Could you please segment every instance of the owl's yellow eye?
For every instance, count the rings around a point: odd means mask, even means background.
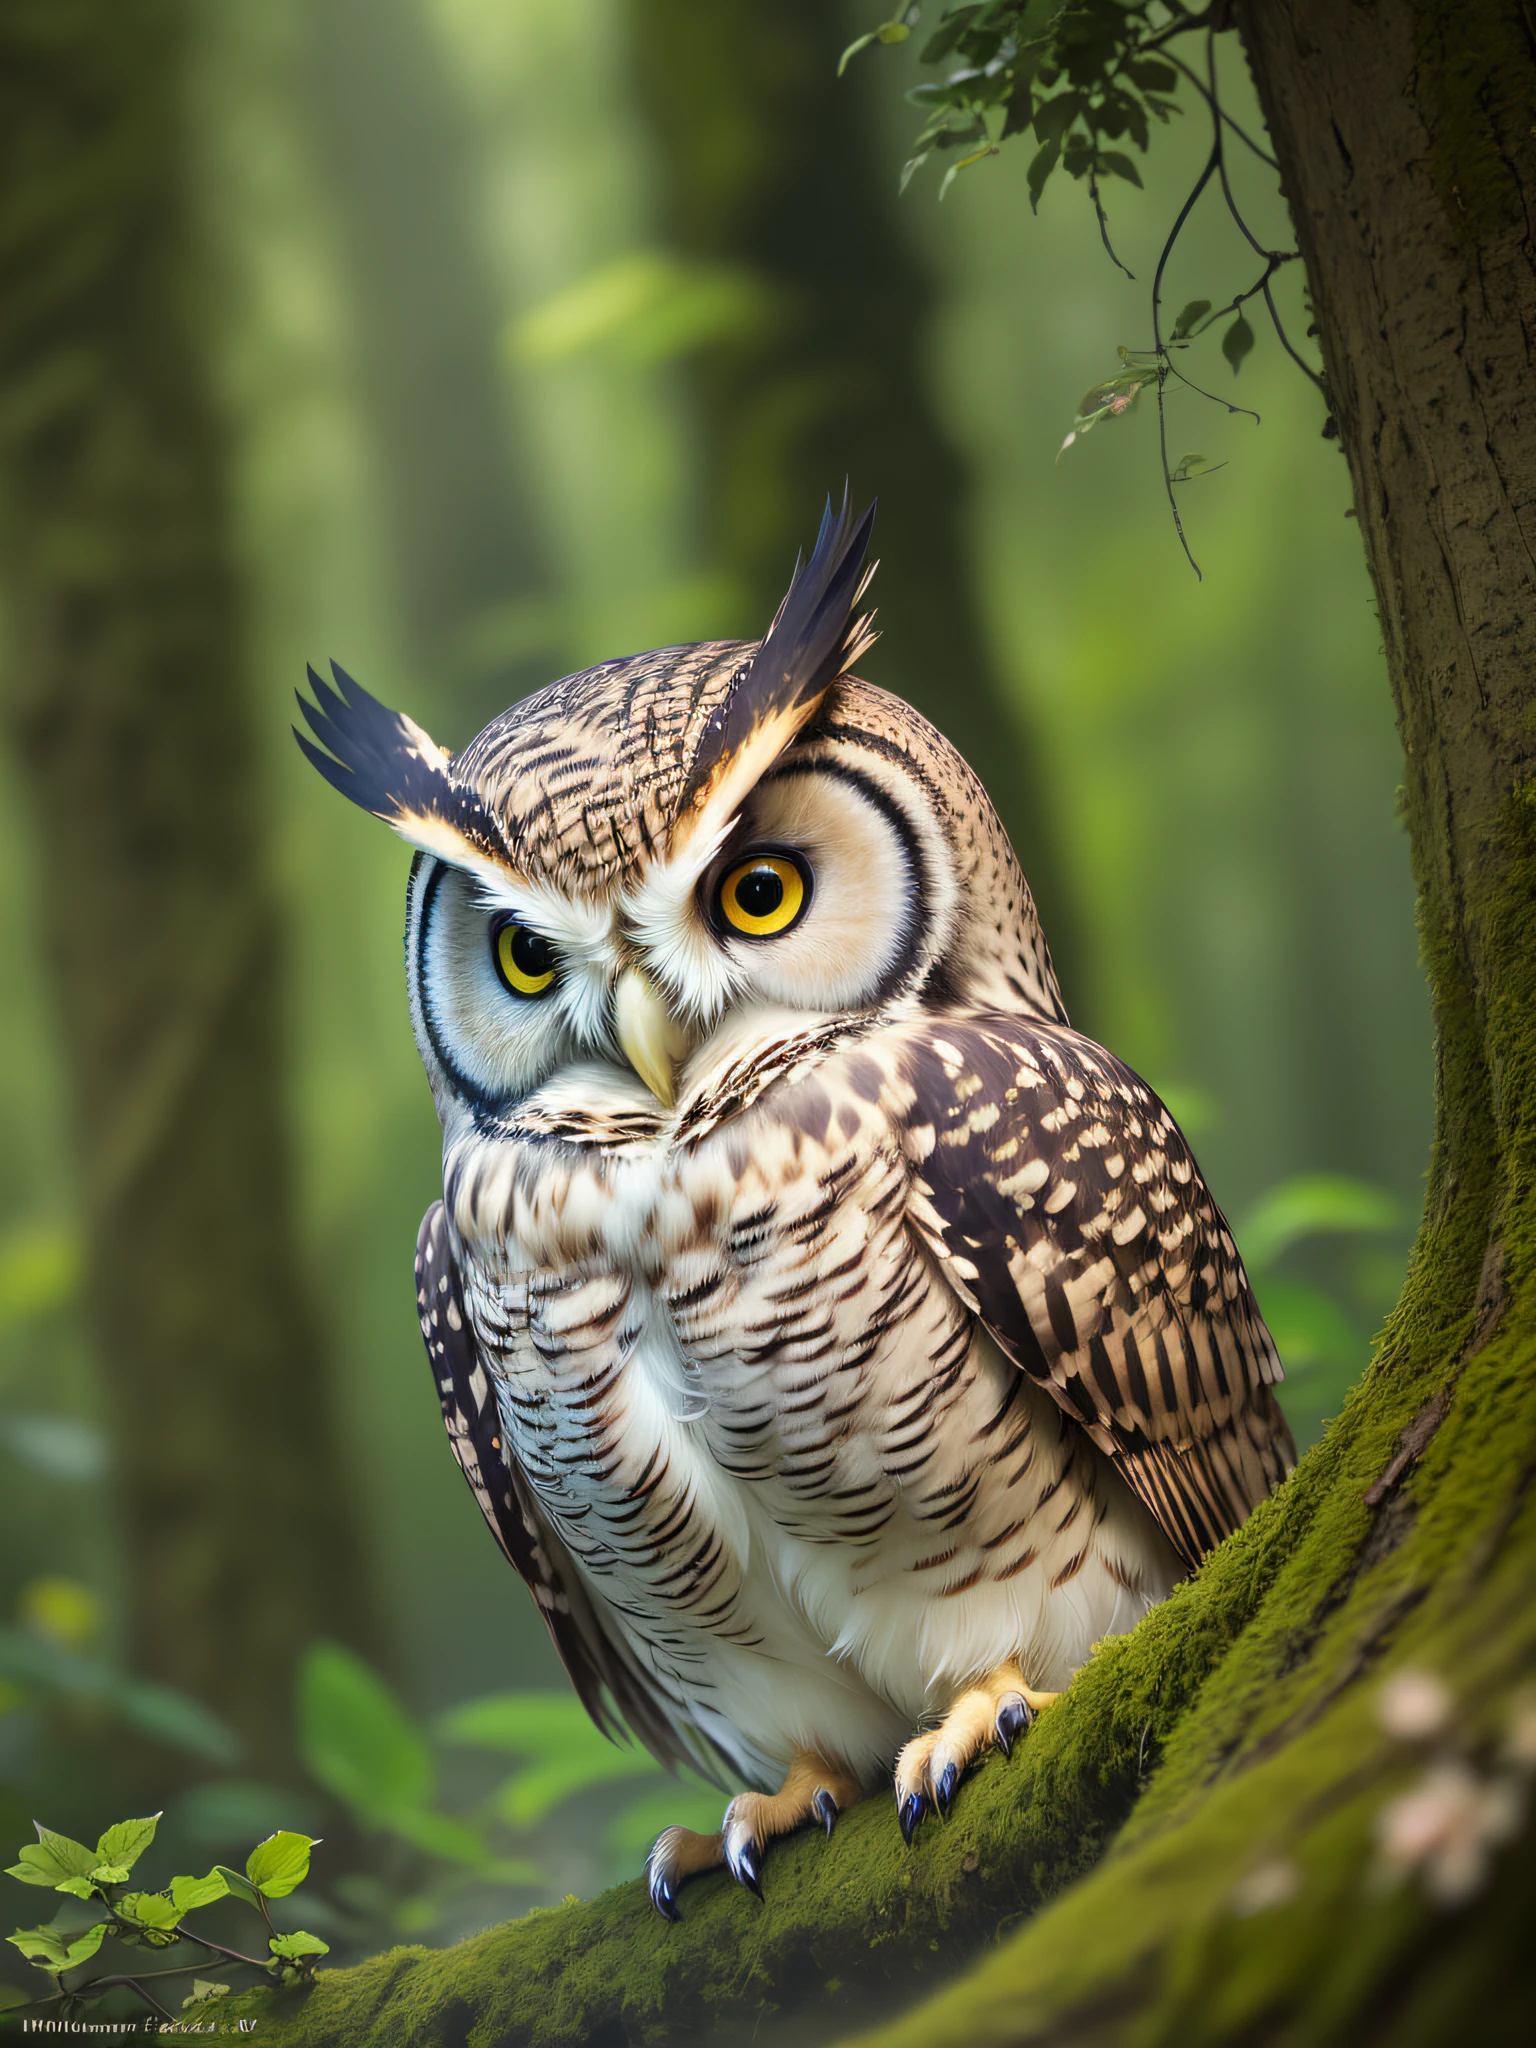
[[[554,983],[558,962],[556,951],[546,938],[524,925],[510,921],[498,927],[494,935],[494,955],[498,973],[509,990],[521,997],[535,997],[545,994]]]
[[[764,938],[781,935],[797,922],[807,904],[809,873],[798,860],[781,854],[758,853],[727,872],[720,885],[717,900],[719,917],[728,928],[747,937]]]

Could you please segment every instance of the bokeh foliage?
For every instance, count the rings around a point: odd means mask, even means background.
[[[330,654],[454,745],[519,689],[598,656],[743,627],[742,576],[720,548],[692,379],[765,314],[761,274],[670,242],[656,144],[637,85],[630,16],[615,0],[287,0],[259,9],[200,0],[195,174],[219,328],[218,385],[238,432],[238,542],[254,596],[250,668],[273,872],[291,967],[288,1084],[307,1272],[344,1378],[346,1453],[397,1636],[393,1684],[317,1650],[299,1692],[309,1782],[283,1793],[200,1751],[213,1776],[165,1825],[222,1854],[263,1827],[320,1825],[327,1795],[359,1836],[377,1883],[332,1901],[347,1926],[447,1932],[526,1899],[601,1882],[694,1796],[602,1777],[531,1607],[495,1552],[445,1450],[413,1317],[409,1245],[437,1181],[436,1128],[409,1037],[399,963],[404,850],[329,796],[286,739],[288,692],[307,658]],[[934,280],[924,395],[963,465],[963,555],[1002,699],[988,751],[1031,757],[1031,831],[1051,849],[1075,932],[1069,1008],[1170,1096],[1245,1244],[1295,1371],[1286,1400],[1304,1439],[1337,1407],[1399,1278],[1429,1130],[1428,1018],[1414,953],[1406,848],[1392,820],[1397,757],[1370,595],[1317,393],[1262,333],[1236,384],[1213,345],[1207,379],[1261,414],[1262,424],[1175,395],[1176,449],[1206,458],[1180,500],[1205,581],[1188,574],[1171,530],[1148,409],[1119,416],[1056,463],[1064,432],[1121,347],[1147,347],[1146,278],[1206,146],[1194,117],[1173,115],[1135,185],[1114,187],[1112,267],[1081,189],[1060,176],[1032,196],[1027,148],[974,164],[943,196],[919,177],[899,206],[907,259]],[[93,1840],[112,1812],[114,1731],[155,1708],[122,1665],[110,1443],[75,1292],[78,1187],[37,945],[38,875],[49,854],[0,803],[0,1048],[0,1679],[0,1820],[43,1809]],[[1181,239],[1169,299],[1223,304],[1247,282],[1252,259],[1216,210],[1197,211]],[[344,1785],[322,1739],[325,1670],[333,1713],[375,1714],[377,1780]],[[913,112],[888,90],[871,176],[897,184]],[[1287,228],[1271,179],[1242,165],[1244,208],[1277,247]],[[913,581],[923,519],[908,505],[881,580]],[[512,1698],[497,1745],[460,1741],[474,1702]],[[965,666],[931,678],[934,711],[972,717]],[[1235,68],[1222,90],[1245,125],[1258,118]],[[911,48],[870,53],[926,82]],[[848,452],[826,447],[825,483],[839,484]]]

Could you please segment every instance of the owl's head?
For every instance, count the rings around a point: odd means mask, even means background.
[[[564,1130],[616,1136],[663,1115],[757,1045],[831,1044],[923,1006],[1065,1015],[1029,891],[996,813],[976,777],[940,733],[901,701],[847,673],[873,638],[871,616],[857,617],[874,506],[854,523],[844,496],[760,643],[699,643],[608,662],[553,684],[512,707],[452,757],[408,717],[387,710],[333,665],[334,690],[309,671],[317,702],[300,707],[326,752],[299,733],[299,746],[330,783],[419,848],[408,891],[407,951],[413,1021],[445,1129],[470,1117],[483,1129],[539,1115]]]

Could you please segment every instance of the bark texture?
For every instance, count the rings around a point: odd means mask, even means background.
[[[1422,1229],[1403,1294],[1364,1382],[1290,1483],[1130,1638],[1105,1645],[1008,1765],[990,1765],[963,1789],[948,1829],[927,1828],[905,1855],[889,1810],[859,1808],[828,1845],[805,1841],[772,1858],[763,1908],[721,1882],[688,1893],[680,1931],[649,1924],[636,1888],[497,1930],[440,1957],[407,1951],[321,1980],[308,2006],[272,2024],[272,2043],[541,2043],[839,2039],[851,2004],[861,2018],[986,1944],[991,1953],[919,2007],[862,2037],[866,2048],[1247,2044],[1524,2042],[1536,1980],[1528,1931],[1536,1880],[1529,1741],[1536,1662],[1536,850],[1532,376],[1536,289],[1527,196],[1536,190],[1536,57],[1528,12],[1513,0],[1445,7],[1430,0],[1239,0],[1237,11],[1308,260],[1325,360],[1377,591],[1407,762],[1405,792],[1437,1026],[1437,1128]],[[1390,1883],[1381,1832],[1405,1794],[1429,1798],[1439,1775],[1461,1784],[1471,1884],[1454,1900],[1432,1839]],[[1393,1733],[1382,1711],[1384,1681],[1409,1669],[1437,1674],[1455,1702],[1446,1724],[1416,1741]]]
[[[797,549],[815,537],[807,522],[848,475],[855,496],[881,495],[874,551],[885,563],[875,591],[884,639],[866,666],[871,678],[915,704],[972,760],[988,763],[988,785],[1036,893],[1060,966],[1071,961],[1071,907],[1059,883],[1035,767],[1021,738],[1021,719],[985,644],[965,528],[963,471],[935,410],[924,359],[934,289],[899,218],[895,177],[870,97],[882,88],[874,66],[837,78],[840,50],[865,25],[828,0],[778,0],[770,7],[719,5],[717,0],[627,0],[632,60],[660,164],[663,216],[676,246],[693,257],[747,271],[763,291],[763,312],[748,331],[703,351],[693,365],[709,533],[719,561],[738,580],[747,603],[739,630],[755,635],[781,599]]]
[[[175,0],[4,0],[0,7],[0,561],[7,599],[4,724],[33,820],[35,921],[50,974],[77,1139],[89,1310],[114,1458],[134,1666],[210,1704],[245,1741],[248,1767],[278,1773],[288,1764],[292,1660],[315,1634],[366,1635],[368,1603],[328,1399],[326,1361],[297,1274],[279,1056],[283,1038],[277,912],[262,861],[263,815],[246,704],[244,607],[230,544],[230,439],[214,402],[201,309],[181,93],[188,20]]]

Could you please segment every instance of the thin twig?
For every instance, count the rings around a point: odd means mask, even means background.
[[[1090,169],[1088,176],[1088,189],[1095,212],[1104,249],[1112,261],[1131,281],[1135,281],[1135,276],[1118,256],[1111,243],[1108,231],[1106,214],[1101,200],[1096,170]]]
[[[1239,405],[1202,387],[1179,368],[1170,353],[1168,360],[1169,373],[1197,394],[1221,406],[1231,415],[1249,416],[1256,424],[1261,423],[1260,415],[1254,409]]]
[[[1166,493],[1180,544],[1198,580],[1204,579],[1187,540],[1176,499],[1168,457],[1164,387],[1170,361],[1161,336],[1160,309],[1162,280],[1167,263],[1181,231],[1220,162],[1219,133],[1218,141],[1181,209],[1165,242],[1155,272],[1152,293],[1154,348],[1158,358],[1157,399],[1161,461]]]
[[[1165,48],[1163,52],[1169,62],[1184,74],[1202,95],[1212,103],[1214,111],[1252,153],[1268,166],[1278,172],[1278,162],[1223,108],[1212,97],[1196,72],[1173,51]],[[1150,46],[1142,45],[1143,50]]]
[[[1330,400],[1326,379],[1308,364],[1291,342],[1287,335],[1271,292],[1269,281],[1266,277],[1262,287],[1264,298],[1277,336],[1283,348],[1293,361],[1314,384],[1325,399]]]

